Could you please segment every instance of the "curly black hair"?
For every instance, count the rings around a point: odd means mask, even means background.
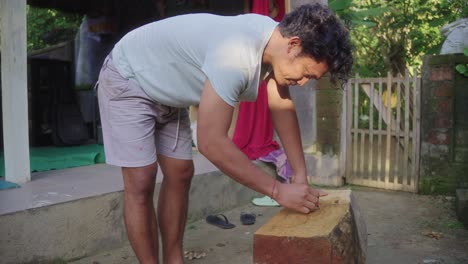
[[[349,34],[347,29],[327,6],[316,3],[303,5],[294,10],[286,15],[279,24],[279,30],[283,37],[289,37],[298,36],[301,41],[302,51],[300,55],[309,56],[320,62],[326,61],[333,82],[339,80],[345,82],[349,76],[353,62],[352,51],[352,45],[349,38]]]

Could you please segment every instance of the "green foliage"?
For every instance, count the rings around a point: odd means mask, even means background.
[[[466,167],[462,165],[451,163],[449,167],[446,162],[441,162],[439,158],[434,158],[425,161],[424,160],[422,166],[425,166],[425,164],[431,164],[432,168],[430,174],[423,173],[420,177],[419,184],[419,193],[424,194],[434,194],[451,195],[455,195],[456,189],[461,187],[466,183],[466,179],[465,175]]]
[[[442,226],[448,229],[462,229],[464,228],[463,223],[455,219],[456,220],[449,220],[445,222],[442,223]]]
[[[192,224],[189,224],[187,227],[188,230],[196,230],[197,229],[196,225]]]
[[[455,68],[457,72],[458,72],[466,77],[468,77],[468,64],[457,64]],[[468,56],[468,48],[464,48],[464,55],[467,56]]]
[[[28,40],[27,47],[28,51],[39,49],[68,40],[73,39],[80,26],[82,19],[82,15],[70,14],[64,13],[56,10],[32,7],[28,5],[27,10],[27,36]]]
[[[407,67],[412,71],[421,67],[423,56],[427,54],[435,54],[439,52],[444,39],[439,30],[442,26],[450,23],[460,18],[468,16],[468,6],[465,0],[400,0],[388,2],[369,0],[334,0],[329,3],[330,8],[349,26],[352,41],[355,47],[355,60],[353,71],[363,77],[370,77],[385,76],[388,70],[394,74],[401,73],[401,75]]]
[[[370,17],[376,17],[380,15],[389,10],[388,8],[384,7],[370,8],[362,9],[358,9],[353,6],[353,0],[331,0],[328,5],[334,11],[337,16],[344,20],[348,27],[357,26],[364,26],[371,27],[377,24],[369,20]]]

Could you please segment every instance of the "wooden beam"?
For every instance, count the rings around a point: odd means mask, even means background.
[[[2,89],[4,144],[5,168],[6,180],[15,183],[23,183],[31,180],[30,174],[28,112],[27,83],[27,62],[26,39],[26,0],[0,0],[0,11],[2,35],[1,40],[1,67]]]
[[[290,0],[285,0],[285,12],[288,13],[291,11],[291,5]]]
[[[365,263],[367,250],[367,227],[356,202],[350,190],[326,190],[330,195],[321,198],[320,209],[307,215],[283,209],[254,233],[253,262],[258,264],[295,263],[311,263],[330,264],[353,263],[358,264]]]

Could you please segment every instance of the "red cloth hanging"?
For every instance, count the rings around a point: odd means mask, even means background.
[[[269,16],[269,0],[253,0],[252,4],[252,8],[251,12],[254,13]],[[274,20],[279,22],[284,17],[285,13],[285,1],[283,0],[273,0],[274,3],[277,9],[277,15],[273,18]]]
[[[273,140],[273,129],[272,122],[268,107],[268,101],[266,87],[266,82],[262,82],[259,87],[257,102],[241,102],[239,106],[239,111],[236,126],[233,137],[233,141],[237,146],[249,159],[253,160],[265,155],[279,148],[279,146],[277,142]]]
[[[254,13],[268,16],[269,14],[269,0],[253,0],[252,3],[252,8],[251,12]]]
[[[268,105],[268,99],[266,86],[266,82],[262,80],[258,90],[258,96],[256,102],[241,102],[239,105],[239,111],[236,126],[233,137],[233,141],[237,146],[249,159],[253,160],[266,155],[275,150],[279,149],[279,144],[273,140],[273,127]],[[269,0],[254,0],[252,4],[252,13],[255,13],[265,15],[269,15]],[[275,0],[278,13],[275,18],[275,20],[280,21],[284,15],[285,9],[284,0]]]

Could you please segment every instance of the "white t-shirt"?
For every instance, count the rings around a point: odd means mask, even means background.
[[[250,14],[235,16],[220,16],[209,14],[191,14],[169,18],[145,25],[130,32],[117,43],[112,51],[113,61],[118,71],[124,78],[135,79],[147,94],[156,101],[169,106],[178,107],[184,107],[198,104],[207,77],[218,94],[227,104],[234,106],[237,101],[253,101],[257,98],[263,52],[277,23],[269,17],[255,14]]]

